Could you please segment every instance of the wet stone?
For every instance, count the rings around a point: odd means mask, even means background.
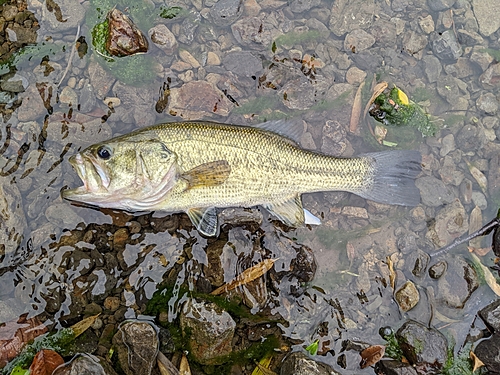
[[[456,137],[456,142],[458,147],[463,151],[474,151],[479,150],[483,147],[486,142],[485,134],[483,129],[471,124],[467,124],[459,131]]]
[[[110,363],[103,359],[98,357],[86,354],[83,354],[77,357],[76,357],[69,362],[56,369],[53,373],[53,375],[71,375],[75,374],[84,375],[116,375],[116,373],[113,369]]]
[[[483,321],[496,332],[500,332],[500,300],[497,300],[486,307],[479,311],[479,314]]]
[[[483,88],[487,89],[496,88],[500,85],[500,63],[495,63],[487,68],[485,72],[480,76],[479,81],[483,87]]]
[[[309,11],[311,8],[319,6],[321,2],[320,0],[293,0],[290,4],[290,10],[295,13],[299,13],[307,11]]]
[[[169,30],[167,26],[163,24],[159,24],[150,29],[148,33],[153,43],[167,54],[170,55],[174,53],[178,46],[176,39],[173,33]]]
[[[388,375],[416,375],[418,374],[411,364],[405,363],[395,360],[384,359],[380,361],[375,365],[375,370],[377,374]]]
[[[482,95],[477,99],[476,104],[477,108],[482,111],[489,115],[494,115],[498,112],[499,104],[499,103],[495,95],[491,93],[487,93]]]
[[[6,254],[13,255],[20,247],[24,238],[24,229],[27,228],[27,223],[25,214],[21,204],[22,200],[19,190],[15,184],[11,184],[9,180],[4,177],[0,177],[0,259]],[[6,265],[5,262],[1,265]]]
[[[430,227],[426,237],[434,243],[437,247],[442,247],[452,242],[456,238],[468,231],[468,224],[467,215],[464,208],[458,199],[441,209],[436,216],[435,221]]]
[[[412,365],[417,366],[421,372],[429,375],[436,374],[440,374],[441,370],[447,359],[448,344],[444,335],[437,330],[432,328],[428,328],[422,324],[411,320],[404,323],[396,333],[396,338],[404,355]]]
[[[474,354],[484,363],[490,374],[498,374],[498,370],[500,367],[500,332],[495,332],[489,339],[481,341],[474,350]]]
[[[132,20],[118,9],[115,8],[108,13],[107,18],[109,23],[108,34],[105,49],[113,56],[127,56],[148,51],[148,41],[144,35],[135,25]]]
[[[397,290],[395,294],[395,298],[402,311],[406,312],[410,310],[418,304],[419,300],[419,295],[418,291],[413,282],[407,281],[401,288]]]
[[[185,303],[180,316],[180,322],[184,337],[188,337],[188,343],[191,353],[197,362],[204,365],[211,365],[223,363],[224,357],[232,352],[232,342],[236,326],[236,324],[232,318],[228,313],[212,303],[197,302],[191,298]],[[187,336],[187,331],[191,332]]]
[[[497,16],[500,12],[500,3],[495,0],[472,0],[472,7],[479,26],[479,30],[482,35],[486,37],[489,36],[495,32],[500,28],[500,18]]]
[[[114,335],[113,340],[121,367],[126,375],[147,375],[151,374],[152,369],[156,362],[156,357],[159,346],[157,331],[150,323],[138,321],[128,321],[121,325],[117,333]]]
[[[446,271],[438,281],[438,289],[437,294],[442,301],[448,306],[452,308],[463,308],[463,307],[472,294],[479,286],[478,277],[474,268],[461,257],[452,257],[447,260],[448,267]]]
[[[251,48],[262,49],[270,45],[278,34],[278,30],[271,25],[264,23],[262,19],[258,17],[246,17],[237,21],[230,26],[234,37],[238,43],[251,47]]]
[[[420,34],[413,31],[409,31],[408,33],[404,35],[403,40],[403,47],[404,51],[418,59],[422,57],[423,50],[427,45],[429,39],[425,36]]]
[[[333,370],[329,365],[319,362],[317,362],[312,359],[308,357],[303,353],[299,352],[294,352],[287,356],[284,361],[281,368],[280,375],[288,375],[292,374],[297,375],[338,375],[339,373]]]
[[[218,0],[211,9],[209,13],[214,23],[218,26],[228,26],[235,22],[239,18],[243,12],[244,7],[243,6],[244,0]]]
[[[258,75],[262,70],[262,62],[260,58],[254,54],[250,52],[246,51],[237,51],[228,53],[224,56],[222,61],[225,68],[229,71],[240,76],[247,77]]]
[[[440,261],[433,265],[429,268],[429,276],[434,279],[438,279],[443,275],[447,268],[447,263],[444,261]]]
[[[410,253],[408,258],[408,262],[413,268],[411,269],[411,273],[417,277],[423,277],[427,269],[427,267],[430,261],[430,255],[419,249],[417,251]]]
[[[315,91],[314,87],[309,80],[298,78],[299,79],[292,80],[286,83],[278,92],[282,99],[283,104],[288,108],[294,110],[305,110],[309,108],[314,105],[316,100]]]
[[[337,36],[340,37],[347,33],[357,29],[364,29],[369,28],[373,21],[373,16],[376,12],[375,8],[375,4],[373,0],[342,0],[334,2],[332,8],[329,23],[330,30]]]
[[[451,189],[447,188],[445,184],[440,180],[432,176],[424,176],[416,180],[416,187],[420,190],[422,202],[425,205],[433,207],[437,207],[442,205],[452,203],[455,197]]]
[[[179,42],[190,45],[194,39],[194,35],[199,25],[201,20],[201,16],[199,12],[193,10],[189,14],[181,23],[180,32],[178,36]]]
[[[455,4],[456,0],[427,0],[427,4],[430,8],[431,9],[435,11],[441,11],[449,9]]]
[[[438,58],[432,55],[427,55],[422,58],[425,64],[424,72],[430,84],[437,81],[442,71],[442,66]]]
[[[120,298],[118,297],[107,297],[104,301],[104,308],[109,311],[114,312],[120,307]]]
[[[369,48],[375,43],[375,39],[373,36],[362,29],[356,29],[346,35],[344,42],[344,51],[350,51],[354,53],[360,52]]]

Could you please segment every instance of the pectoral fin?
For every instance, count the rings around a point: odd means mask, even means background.
[[[192,208],[187,210],[187,214],[194,225],[200,233],[206,236],[211,237],[216,236],[218,229],[218,218],[216,210],[213,206],[209,208]]]
[[[229,177],[231,170],[229,163],[225,160],[220,160],[202,164],[182,174],[182,178],[188,182],[188,189],[191,188],[203,186],[214,186],[222,184]]]
[[[304,212],[302,205],[301,199],[302,198],[298,195],[282,203],[276,204],[269,204],[264,206],[267,210],[273,214],[284,223],[289,226],[294,227],[299,227],[303,225],[305,221]]]

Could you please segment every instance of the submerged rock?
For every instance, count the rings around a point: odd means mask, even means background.
[[[107,18],[109,23],[108,34],[106,41],[106,50],[113,56],[127,56],[142,52],[145,53],[148,49],[148,41],[144,35],[135,25],[130,18],[117,9],[115,8],[109,12]]]
[[[180,322],[183,334],[188,339],[188,345],[195,360],[201,364],[206,365],[211,365],[220,364],[227,360],[226,356],[232,352],[232,342],[236,326],[236,323],[228,313],[212,303],[198,302],[192,298],[185,303],[180,316]]]
[[[303,353],[299,352],[294,352],[287,356],[283,363],[280,373],[282,375],[291,375],[289,374],[298,375],[338,375],[338,372],[334,371],[329,365],[315,361],[307,356]]]
[[[69,362],[57,368],[53,373],[53,375],[116,375],[116,373],[112,367],[110,363],[103,359],[98,357],[86,354],[82,354],[75,357]]]
[[[428,328],[422,324],[415,321],[411,320],[404,323],[402,327],[396,332],[396,338],[404,355],[412,365],[417,367],[420,372],[427,374],[440,374],[443,366],[447,359],[447,354],[448,344],[444,335],[437,330],[432,328]]]
[[[500,332],[495,332],[489,339],[481,341],[474,350],[474,354],[484,363],[485,367],[489,370],[491,374],[498,374],[498,370],[500,367]]]
[[[128,321],[121,325],[118,332],[114,335],[113,340],[121,367],[126,375],[147,375],[151,374],[152,369],[156,362],[156,357],[159,347],[159,343],[157,329],[151,323],[142,321]]]

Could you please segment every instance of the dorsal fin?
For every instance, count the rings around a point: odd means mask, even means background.
[[[303,123],[301,119],[296,118],[287,120],[283,119],[269,121],[251,126],[262,130],[266,130],[278,134],[291,140],[297,144],[300,144],[300,139],[304,131],[304,127]]]

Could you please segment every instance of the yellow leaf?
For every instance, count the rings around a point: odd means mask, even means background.
[[[180,372],[175,367],[172,363],[163,353],[159,351],[157,355],[157,362],[159,370],[161,375],[180,375]]]
[[[389,270],[389,276],[391,288],[394,290],[395,288],[395,284],[396,274],[393,267],[393,263],[389,255],[386,258],[386,262],[388,266]]]
[[[359,121],[361,114],[361,109],[362,103],[361,92],[366,82],[362,82],[358,88],[353,103],[353,107],[352,107],[350,123],[349,131],[354,134],[359,135],[360,133],[358,126],[359,125]]]
[[[484,274],[484,277],[486,282],[493,292],[498,296],[500,296],[500,286],[497,282],[495,278],[489,268],[483,265],[478,257],[473,253],[471,253],[472,259],[473,257],[474,262],[480,266]]]
[[[72,326],[70,328],[72,329],[75,336],[76,337],[80,335],[88,329],[95,321],[100,314],[96,314],[98,315],[91,316],[84,319],[76,323]]]
[[[270,361],[271,363],[272,356],[268,355],[267,355],[259,361],[256,365],[256,367],[253,371],[251,375],[276,375],[273,371],[269,369]]]
[[[191,375],[190,367],[186,355],[183,353],[179,367],[179,369],[180,375]]]
[[[483,173],[476,167],[467,161],[466,162],[468,167],[471,174],[477,182],[480,187],[483,191],[485,194],[487,191],[487,179]]]
[[[211,293],[211,295],[219,295],[223,293],[234,289],[242,285],[244,285],[260,277],[266,273],[270,269],[271,269],[274,263],[278,259],[265,259],[265,260],[245,270],[232,281],[218,288]]]
[[[475,353],[471,351],[470,353],[470,357],[473,362],[473,368],[472,372],[474,373],[476,370],[485,365],[475,354]]]
[[[409,104],[409,100],[407,96],[403,91],[396,87],[399,101],[404,105],[408,105]]]

